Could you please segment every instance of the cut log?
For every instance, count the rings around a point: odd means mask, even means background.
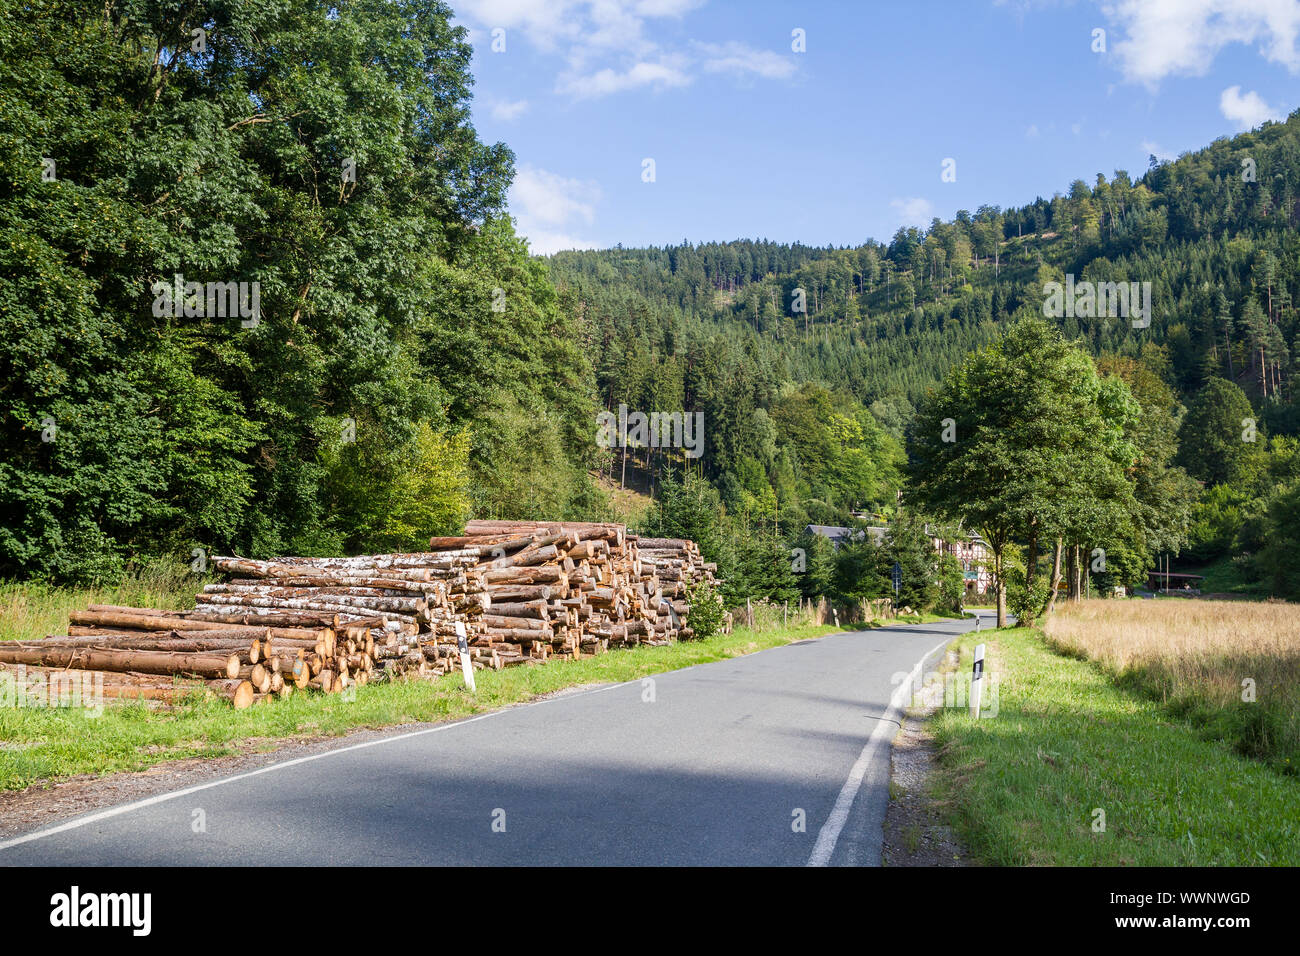
[[[232,667],[237,672],[240,665],[238,654],[224,655],[220,653],[182,653],[142,650],[119,650],[77,647],[22,648],[0,643],[0,661],[51,667],[66,667],[91,670],[124,671],[172,675],[181,674],[215,678],[231,676],[228,672]]]

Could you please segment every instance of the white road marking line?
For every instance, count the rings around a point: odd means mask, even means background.
[[[86,826],[107,819],[209,789],[290,767],[358,750],[449,730],[485,719],[517,711],[523,707],[542,705],[559,700],[571,700],[639,682],[640,679],[598,687],[581,693],[571,694],[504,708],[452,723],[442,724],[434,727],[347,746],[272,764],[264,767],[175,791],[161,794],[87,815],[41,830],[0,842],[0,851],[16,846]]]
[[[906,679],[893,692],[885,713],[881,715],[852,768],[826,821],[819,832],[818,838],[808,861],[807,866],[827,866],[831,860],[840,834],[864,779],[872,758],[880,743],[897,723],[903,707],[926,660],[938,650],[960,636],[962,632],[958,632],[936,645],[919,660]]]

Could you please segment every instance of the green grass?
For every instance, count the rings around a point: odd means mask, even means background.
[[[1097,665],[1051,652],[1037,630],[1015,629],[962,637],[960,669],[969,670],[974,643],[995,641],[987,671],[999,675],[998,716],[975,721],[955,708],[936,712],[932,725],[940,750],[940,768],[934,792],[978,860],[996,865],[1300,865],[1300,782],[1238,755],[1221,743],[1205,740],[1183,721],[1171,720],[1160,704],[1116,686]],[[1105,810],[1106,832],[1093,832],[1094,809]]]
[[[66,634],[69,612],[83,610],[91,603],[111,604],[170,609],[193,608],[195,596],[209,579],[190,573],[187,566],[157,565],[127,578],[121,585],[90,588],[69,588],[31,582],[0,582],[0,640],[39,640],[51,634]]]
[[[891,619],[873,619],[868,621],[842,622],[837,629],[842,632],[850,632],[893,626],[934,623],[944,621],[957,620],[951,615],[943,615],[926,612],[921,612],[909,615],[901,615]],[[833,621],[829,614],[826,620]]]
[[[286,699],[273,698],[238,712],[223,701],[196,699],[169,711],[155,711],[137,703],[105,707],[100,717],[82,709],[0,707],[0,789],[21,789],[34,783],[79,774],[140,770],[163,761],[193,757],[214,757],[274,747],[283,738],[333,736],[357,729],[464,718],[566,688],[587,684],[635,680],[643,676],[737,656],[834,631],[833,627],[803,626],[761,633],[738,629],[731,634],[663,647],[637,647],[576,661],[567,660],[475,673],[477,693],[470,696],[459,673],[431,682],[414,680],[360,687],[351,702],[342,695],[296,694]]]
[[[1190,572],[1203,575],[1205,579],[1197,586],[1204,594],[1233,594],[1248,598],[1263,599],[1268,596],[1267,591],[1260,586],[1259,582],[1248,578],[1240,565],[1230,557],[1224,557],[1208,565]]]

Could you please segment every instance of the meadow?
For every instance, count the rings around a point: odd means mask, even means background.
[[[1119,686],[1133,689],[1162,704],[1173,717],[1185,718],[1207,737],[1223,741],[1241,753],[1265,761],[1283,772],[1296,773],[1300,766],[1300,605],[1278,602],[1171,600],[1092,600],[1062,606],[1044,624],[1044,635],[1054,650],[1098,663]]]

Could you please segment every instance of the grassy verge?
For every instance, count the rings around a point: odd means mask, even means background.
[[[955,616],[935,614],[927,611],[910,615],[901,615],[894,619],[886,620],[873,620],[865,624],[845,625],[848,630],[910,624],[922,624],[953,620]]]
[[[932,724],[942,760],[935,791],[973,853],[983,862],[1000,865],[1300,865],[1300,782],[1238,755],[1221,743],[1203,739],[1184,721],[1173,719],[1160,703],[1117,686],[1100,666],[1051,651],[1039,631],[1016,629],[961,638],[962,672],[969,670],[972,647],[981,640],[992,643],[989,673],[998,677],[998,714],[975,722],[962,710],[938,710]],[[1105,832],[1094,830],[1098,809],[1105,812]]]
[[[159,565],[127,578],[121,585],[92,588],[69,588],[30,582],[0,582],[0,640],[39,640],[51,634],[66,634],[69,612],[85,609],[91,603],[113,604],[168,609],[193,608],[195,596],[209,579],[192,574],[186,566]]]
[[[88,710],[0,707],[0,789],[20,789],[37,782],[79,774],[142,769],[165,760],[221,756],[261,749],[273,749],[277,740],[302,736],[334,736],[353,730],[414,722],[454,720],[583,684],[629,681],[652,674],[734,657],[835,631],[829,626],[794,626],[788,629],[756,632],[741,628],[728,635],[663,647],[637,647],[576,661],[554,661],[542,666],[476,672],[477,694],[469,696],[459,675],[450,675],[436,682],[413,681],[359,688],[351,701],[340,695],[297,694],[287,699],[274,699],[237,713],[224,702],[197,699],[170,711],[152,711],[138,704],[105,708],[99,717]]]
[[[1122,687],[1130,688],[1161,702],[1172,716],[1189,720],[1204,736],[1230,744],[1245,755],[1266,761],[1283,773],[1300,773],[1300,606],[1282,602],[1174,601],[1141,603],[1094,600],[1064,606],[1044,623],[1043,631],[1053,649],[1097,662]]]

